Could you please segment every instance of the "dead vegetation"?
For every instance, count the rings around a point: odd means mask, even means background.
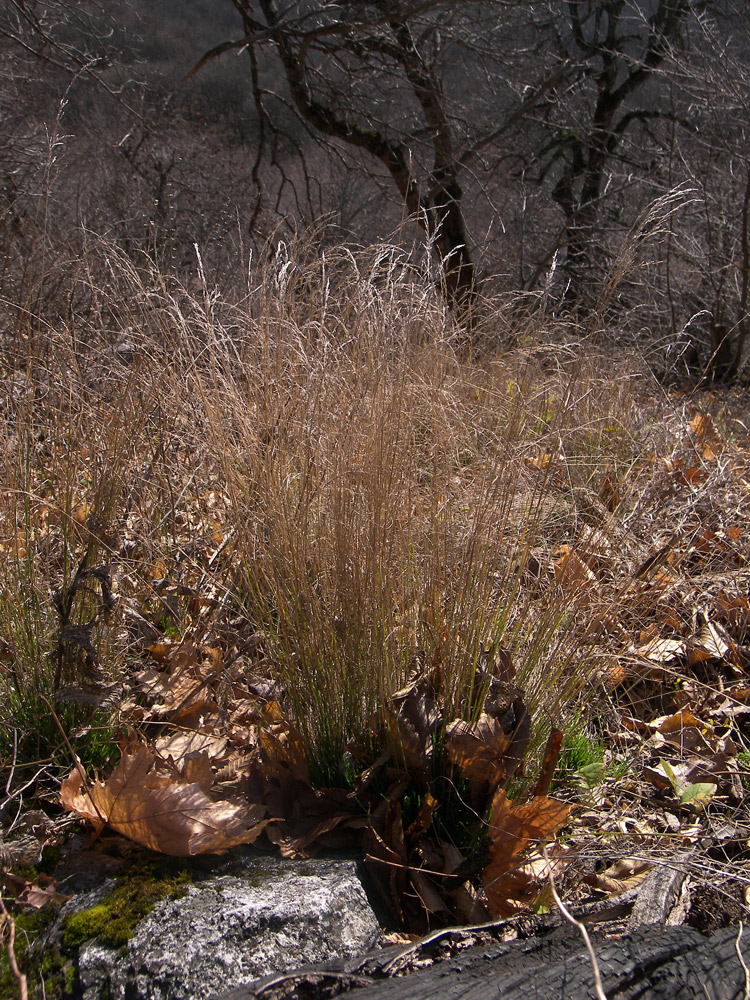
[[[75,271],[87,310],[42,316],[6,303],[0,506],[0,665],[5,889],[23,905],[54,904],[54,888],[17,874],[18,845],[53,843],[61,804],[100,832],[107,826],[149,849],[188,857],[245,843],[273,845],[289,856],[359,844],[397,924],[412,931],[549,907],[549,865],[568,898],[619,891],[676,850],[701,845],[702,861],[739,889],[746,884],[744,790],[750,757],[747,717],[750,616],[747,559],[748,435],[741,395],[664,390],[633,357],[615,357],[539,310],[523,323],[488,302],[481,322],[488,330],[517,326],[523,346],[475,357],[428,282],[394,247],[318,254],[281,244],[249,269],[245,294],[228,302],[205,283],[199,259],[192,290],[145,265],[142,272],[103,243]],[[30,808],[42,818],[23,829]]]

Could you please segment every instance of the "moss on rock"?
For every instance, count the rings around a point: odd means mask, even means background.
[[[160,901],[166,898],[177,898],[185,894],[187,885],[193,880],[191,874],[184,864],[174,859],[161,857],[142,859],[120,876],[114,889],[102,902],[64,918],[62,934],[62,945],[67,950],[78,948],[87,941],[95,938],[108,947],[121,948],[127,944],[136,927]]]
[[[58,914],[50,906],[38,911],[20,910],[14,914],[16,929],[15,953],[20,969],[27,975],[30,997],[47,996],[70,997],[75,993],[77,979],[76,962],[79,949],[89,941],[96,939],[106,946],[116,949],[124,948],[137,926],[161,900],[183,896],[192,880],[192,875],[184,860],[155,855],[144,855],[117,877],[114,888],[105,898],[96,904],[68,915],[63,919],[58,944],[45,947],[42,951],[31,947],[33,942],[50,929]],[[4,950],[0,954],[0,997],[15,996],[18,985],[10,970],[7,955]]]

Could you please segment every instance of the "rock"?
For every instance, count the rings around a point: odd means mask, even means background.
[[[270,973],[368,951],[380,936],[380,927],[366,897],[354,861],[291,861],[257,856],[237,858],[217,873],[197,877],[182,898],[162,900],[139,925],[121,953],[94,940],[81,946],[78,958],[78,972],[84,1000],[185,1000],[205,998],[245,984]]]

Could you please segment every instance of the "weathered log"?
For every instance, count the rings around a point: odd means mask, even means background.
[[[576,928],[565,926],[524,940],[484,944],[405,975],[388,975],[399,967],[397,950],[391,949],[360,960],[351,960],[266,978],[225,995],[221,1000],[320,1000],[345,993],[347,1000],[430,1000],[434,997],[444,1000],[587,1000],[596,996],[592,963]],[[592,935],[604,991],[609,1000],[636,1000],[640,998],[671,1000],[694,1000],[697,996],[718,1000],[739,1000],[750,995],[750,932],[744,933],[741,925],[724,928],[708,939],[689,927],[643,926],[620,938],[606,939]]]

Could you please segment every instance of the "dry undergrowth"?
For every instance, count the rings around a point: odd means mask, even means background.
[[[598,858],[621,855],[636,822],[639,853],[670,850],[678,836],[695,837],[708,808],[741,822],[747,655],[747,433],[742,400],[666,392],[630,358],[615,357],[539,312],[520,323],[516,304],[485,307],[479,341],[516,326],[521,346],[476,358],[421,275],[393,248],[322,255],[282,246],[249,271],[244,295],[229,302],[198,278],[192,291],[101,246],[98,266],[80,264],[76,288],[88,309],[42,318],[13,307],[5,342],[0,542],[5,568],[0,590],[0,721],[7,815],[58,782],[71,744],[86,769],[147,740],[184,784],[190,753],[204,755],[188,776],[203,789],[248,796],[249,759],[258,753],[315,787],[357,792],[372,817],[385,801],[367,848],[373,861],[402,874],[385,877],[386,889],[411,895],[414,912],[444,920],[470,916],[478,899],[437,899],[416,869],[466,872],[470,847],[511,799],[528,800],[541,761],[537,798],[546,797],[557,729],[567,734],[561,794],[580,803],[567,840],[591,859],[592,830],[600,839]],[[567,810],[517,820],[522,843],[551,833]],[[504,912],[487,874],[519,861],[515,848],[501,863],[472,858],[495,912]],[[534,723],[525,774],[509,748],[526,711]],[[507,897],[532,902],[545,876],[531,865]],[[275,841],[308,849],[316,837],[291,825]],[[312,828],[322,840],[333,831],[321,812]],[[253,812],[258,836],[274,816]],[[280,777],[273,793],[277,809],[285,794]],[[400,772],[415,780],[397,794]],[[337,823],[357,827],[345,808]]]

